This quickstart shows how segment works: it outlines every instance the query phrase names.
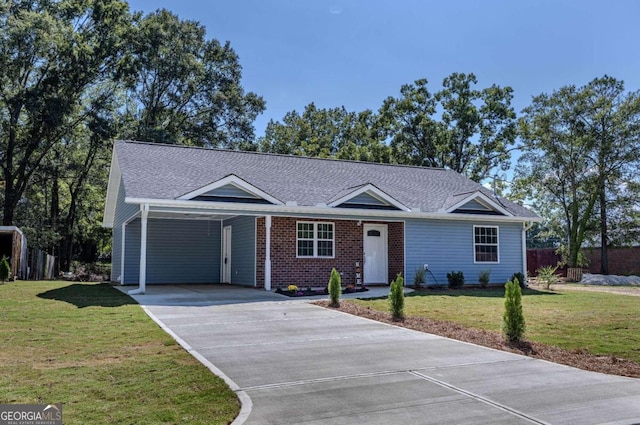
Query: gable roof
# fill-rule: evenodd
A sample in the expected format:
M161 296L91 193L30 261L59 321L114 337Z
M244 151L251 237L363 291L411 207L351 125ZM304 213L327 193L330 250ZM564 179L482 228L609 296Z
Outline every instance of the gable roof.
M264 199L268 198L277 204L296 205L301 207L336 206L354 196L367 192L406 212L445 213L447 209L474 194L484 200L489 199L511 216L535 220L539 218L532 211L502 198L495 198L490 190L452 170L283 155L199 148L118 140L114 146L108 193L113 193L122 183L127 199L179 200L220 186L231 181ZM105 211L105 223L109 223L115 208L114 196L108 196Z

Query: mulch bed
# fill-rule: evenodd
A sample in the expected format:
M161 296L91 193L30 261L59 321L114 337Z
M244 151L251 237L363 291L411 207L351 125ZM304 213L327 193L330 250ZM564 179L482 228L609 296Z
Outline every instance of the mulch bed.
M640 378L640 364L613 356L597 356L581 351L572 351L531 341L525 341L515 344L508 344L500 333L486 330L467 328L456 323L417 317L408 317L402 322L393 322L389 313L380 312L367 307L362 307L355 304L343 301L337 310L347 313L415 330L496 349L528 356L591 371L615 375ZM329 309L327 299L313 303Z
M313 290L308 289L295 291L290 291L286 289L277 288L275 292L279 294L284 295L290 297L301 297L312 296L327 295L328 291L325 289ZM352 289L343 289L342 293L352 293L365 292L369 290L368 288L354 288Z

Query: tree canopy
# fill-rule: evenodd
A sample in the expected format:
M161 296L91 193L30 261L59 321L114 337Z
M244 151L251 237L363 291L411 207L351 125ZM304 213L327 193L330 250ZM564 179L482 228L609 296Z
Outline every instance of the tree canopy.
M380 110L381 120L389 135L393 158L396 163L422 166L450 168L478 182L490 176L492 170L507 170L510 165L510 151L515 142L516 134L516 114L511 104L512 88L493 85L482 90L474 89L477 80L474 74L454 73L444 79L441 90L432 95L428 88L428 81L423 79L401 86L399 98L390 97L385 100Z
M524 110L519 124L524 153L520 158L516 174L520 196L534 199L537 210L545 216L558 235L564 235L569 266L580 266L580 250L585 240L598 234L602 249L603 273L607 273L607 247L611 241L609 237L610 228L629 226L629 219L637 220L637 195L637 181L640 156L640 92L625 93L623 82L606 76L593 80L583 87L566 86L550 94L542 94L534 98L532 104ZM611 208L616 212L617 219L613 223L608 213Z
M268 123L264 137L259 139L258 143L260 151L273 153L336 158L380 162L389 162L390 150L384 142L384 137L377 127L377 116L370 110L359 112L349 112L343 107L324 109L318 108L312 103L306 106L302 115L295 111L288 112L281 122L272 120Z
M144 141L237 149L249 147L254 139L253 120L266 109L264 99L251 92L245 94L240 82L241 68L238 57L228 42L221 44L217 39L206 39L205 29L199 22L182 20L174 14L164 9L138 19L129 37L128 76L125 122L121 133L121 137Z

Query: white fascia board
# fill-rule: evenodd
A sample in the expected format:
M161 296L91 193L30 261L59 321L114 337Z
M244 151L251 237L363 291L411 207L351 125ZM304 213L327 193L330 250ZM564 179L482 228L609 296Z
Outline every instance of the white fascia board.
M383 202L385 202L403 211L409 212L411 209L404 205L400 202L389 195L372 184L369 183L342 197L337 200L332 202L327 205L330 207L335 207L361 194L366 193L375 198Z
M493 200L482 192L478 191L471 194L447 209L445 212L450 213L454 211L462 206L467 203L474 200L482 204L507 216L513 217L514 215L503 207L497 202Z
M114 144L112 152L112 158L110 168L107 192L106 196L104 213L102 226L108 228L112 228L114 224L118 193L122 178L118 160L117 157Z
M124 203L133 204L149 204L150 207L173 208L184 210L183 213L189 213L189 209L198 210L193 213L203 214L205 210L210 210L212 214L263 215L268 214L289 215L323 215L352 216L356 219L378 218L401 219L411 218L420 219L428 219L493 222L539 222L543 220L538 217L523 217L488 215L479 216L475 214L452 214L440 212L418 212L391 210L359 209L338 209L323 207L295 206L280 205L201 201L177 200L170 199L126 198Z
M261 198L276 205L283 205L283 202L272 196L235 175L231 174L215 182L211 183L196 190L188 193L177 198L179 200L189 200L208 192L230 184L239 188L259 198Z

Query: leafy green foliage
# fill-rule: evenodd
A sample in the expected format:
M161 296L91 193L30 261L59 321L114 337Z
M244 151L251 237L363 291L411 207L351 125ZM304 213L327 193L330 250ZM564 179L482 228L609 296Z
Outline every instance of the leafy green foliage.
M389 306L393 321L403 321L405 317L404 314L404 304L405 300L404 295L404 281L400 273L399 273L394 281L390 285L390 291L388 299L389 303Z
M519 282L520 287L523 289L525 288L526 280L526 279L525 275L521 272L516 272L511 276L510 280Z
M390 159L390 150L384 142L384 134L377 129L377 116L370 110L359 112L349 112L343 107L338 108L322 109L318 108L312 103L306 106L302 115L295 111L288 112L284 117L282 122L270 121L267 126L264 137L259 140L259 149L264 152L309 156L314 157L335 157L341 159L388 163Z
M426 271L424 267L425 266L420 266L416 268L414 275L414 287L418 289L422 287L422 285L426 283Z
M537 272L537 277L540 282L544 284L546 289L550 289L550 285L558 283L559 278L556 273L558 266L553 266L549 265L538 269Z
M523 338L526 326L522 307L520 282L516 279L506 282L505 289L505 294L502 330L506 340L511 343L518 342Z
M3 255L1 260L0 261L0 280L3 284L9 279L11 270L10 269L10 265L6 257L6 256Z
M123 37L131 26L127 3L120 0L94 0L83 2L72 0L62 0L54 2L13 2L0 8L0 19L3 35L0 39L0 124L4 130L0 133L0 157L5 189L2 221L4 225L13 225L16 209L36 170L53 147L72 134L74 130L109 103L114 94L112 81L118 79L121 61L124 55Z
M330 303L329 305L332 307L337 308L340 306L341 287L341 277L338 271L334 267L331 272L330 281L329 279L328 288Z
M512 91L510 87L502 88L496 85L480 90L473 89L477 81L474 74L454 73L444 79L442 89L433 95L427 88L428 81L423 79L401 86L399 98L388 97L380 109L381 125L387 130L393 152L393 158L397 163L434 167L447 167L463 174L477 182L489 176L490 171L497 167L504 171L509 167L510 149L516 138L516 115L511 105Z
M537 211L547 218L547 225L559 239L567 241L567 264L571 267L579 266L579 251L586 240L602 245L602 271L607 272L607 246L614 241L632 241L637 233L626 231L639 228L636 201L638 197L637 170L640 160L640 91L625 93L623 82L607 76L595 79L582 87L566 86L552 93L536 96L519 121L519 131L523 146L523 152L516 170L517 183L513 193L523 199L533 200Z
M448 273L447 274L448 285L450 289L458 289L463 287L465 281L464 277L464 273L461 271L452 271Z
M204 26L198 22L179 19L176 15L162 8L140 19L131 35L129 42L131 49L128 63L131 73L127 93L127 106L122 137L145 141L213 147L250 149L254 135L253 121L265 108L265 100L253 93L245 93L240 83L241 69L238 57L228 42L222 44L214 39L206 40Z
M491 270L481 270L479 273L478 281L480 284L482 288L486 288L488 286L490 279Z

